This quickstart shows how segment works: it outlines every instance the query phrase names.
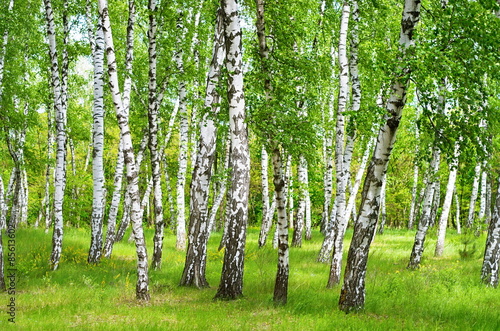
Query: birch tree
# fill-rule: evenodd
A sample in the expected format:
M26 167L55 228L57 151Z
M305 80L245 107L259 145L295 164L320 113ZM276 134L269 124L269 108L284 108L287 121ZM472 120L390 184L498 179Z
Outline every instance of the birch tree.
M56 132L56 142L57 144L56 155L54 203L54 228L52 240L52 251L50 259L51 269L56 270L59 264L62 250L63 230L63 212L64 194L66 183L66 143L67 139L66 132L66 109L63 102L63 95L60 76L59 72L60 68L57 52L56 34L53 9L51 0L44 0L45 11L45 15L47 26L47 36L49 47L49 53L51 64L51 84L54 101Z
M451 208L452 202L453 194L455 190L455 184L457 176L458 168L458 159L460 148L458 141L455 145L455 149L453 158L449 166L449 174L447 186L441 214L438 224L437 241L434 255L438 257L443 255L444 250L444 245L449 216Z
M237 2L233 0L223 0L221 6L223 10L224 33L226 52L226 68L228 72L228 80L227 84L231 140L231 191L229 204L231 208L228 221L228 235L220 283L215 298L220 299L236 299L242 295L243 283L244 253L246 238L246 227L248 220L248 203L250 172L250 163L247 127L245 120L245 101L243 91L242 37Z
M498 182L499 187L498 190L491 221L489 225L484 256L481 273L481 278L483 282L489 286L494 287L498 287L499 274L500 252L500 217L499 213L500 209L500 178Z
M88 257L88 263L98 263L102 254L103 240L102 236L104 212L104 186L105 182L103 158L104 142L104 81L103 77L104 71L104 38L102 22L99 20L95 34L95 38L91 29L90 8L90 2L87 2L87 12L89 31L89 39L93 56L94 68L94 92L93 115L93 160L92 164L93 186L92 218L91 221L91 244Z
M411 69L407 62L409 58L409 49L414 45L413 38L413 32L420 18L420 0L405 0L401 23L401 29L399 41L400 49L399 61L400 65L399 69L400 73L391 85L391 96L388 101L386 107L388 113L385 119L385 124L381 127L371 163L367 171L358 218L355 224L353 236L349 250L343 285L339 301L339 308L346 312L363 308L365 297L365 283L366 269L370 244L375 232L379 209L379 202L381 186L386 172L389 159L405 103Z
M148 40L149 77L148 88L149 92L148 101L149 145L151 165L153 188L154 217L155 223L154 248L152 260L152 268L157 270L161 266L163 243L163 231L164 227L163 212L160 159L158 149L158 121L159 103L157 89L157 61L156 42L157 26L156 17L157 13L156 0L148 0L149 19Z
M207 77L205 100L205 112L200 123L200 132L197 151L190 190L190 215L188 239L188 244L184 269L180 284L184 286L209 287L205 275L207 255L207 245L210 232L210 225L208 211L209 187L212 175L212 167L215 156L217 132L216 118L220 110L220 98L217 88L220 79L221 69L225 56L222 13L220 8L217 14L217 20L215 28L212 57Z
M131 213L132 229L134 234L137 257L137 273L136 296L139 300L149 301L150 296L149 291L149 283L147 253L142 225L140 202L138 183L138 174L132 142L129 124L129 115L124 106L124 101L119 87L117 71L116 59L108 9L107 0L99 0L99 11L103 25L104 36L106 48L109 79L109 85L121 134L123 145L123 149L129 189L128 192L131 199Z
M178 88L179 102L179 113L180 117L179 132L179 153L178 160L179 166L177 176L176 198L177 214L177 228L176 232L177 236L176 247L179 250L184 250L186 247L186 231L185 208L185 189L186 175L188 163L188 126L187 103L187 96L186 79L184 76L184 68L183 51L181 41L185 35L185 30L183 20L183 15L182 11L179 11L179 16L176 27L178 31L179 40L178 41L179 49L177 49L174 59L180 76Z

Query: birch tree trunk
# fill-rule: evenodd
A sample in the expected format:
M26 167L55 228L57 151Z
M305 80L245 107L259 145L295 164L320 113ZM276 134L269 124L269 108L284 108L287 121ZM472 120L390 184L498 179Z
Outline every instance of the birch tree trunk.
M457 193L455 188L454 194L455 200L456 213L455 218L457 233L457 234L461 234L461 230L460 213L460 201Z
M478 217L480 222L484 223L485 221L486 212L487 190L487 174L486 170L487 166L487 162L485 161L484 160L481 173L480 190L480 200L479 207L480 205Z
M278 304L285 304L287 301L288 286L289 266L288 228L286 210L285 185L285 180L283 172L283 162L282 153L278 147L275 147L272 155L274 176L273 181L275 189L277 210L278 212L277 231L278 237L278 258L277 273L275 283L273 301Z
M442 256L444 250L444 246L446 234L447 225L452 203L453 194L455 190L455 184L457 176L458 168L459 144L456 142L454 154L454 157L450 164L449 168L450 168L447 186L441 214L438 224L437 241L434 255L437 257Z
M305 225L306 209L307 181L307 162L304 156L300 155L297 169L298 175L299 191L300 195L298 205L297 213L294 225L293 237L292 242L292 246L298 247L302 247L302 241L303 233Z
M204 107L211 110L205 113L200 123L200 132L197 151L190 190L190 214L188 244L184 268L180 284L184 286L192 286L200 288L209 286L205 275L207 255L207 246L210 230L208 215L209 188L212 175L212 167L215 156L217 132L216 120L220 109L220 98L217 88L220 78L221 68L225 56L222 15L221 9L218 9L211 64L207 76L205 102Z
M178 90L179 96L179 113L180 117L179 134L179 153L178 160L179 166L177 176L176 202L177 208L177 235L176 248L183 251L186 247L186 229L185 206L185 190L186 176L188 161L188 125L187 102L187 98L186 79L184 73L183 51L182 46L180 46L175 55L175 60L178 72L180 74ZM179 12L179 17L177 21L177 29L181 39L185 34L184 31L183 17L182 12Z
M499 186L498 190L491 221L489 225L483 262L482 266L481 277L482 281L487 285L493 287L498 287L499 275L500 251L500 217L499 213L500 209L500 177L497 181Z
M269 159L267 151L265 147L266 146L262 146L261 159L261 170L262 192L262 219L261 228L259 236L258 243L259 247L265 246L267 239L268 234L270 230L272 223L272 217L269 213L270 206L269 197L268 172L269 163Z
M158 121L159 103L157 89L157 61L156 42L157 26L156 17L157 13L156 0L148 0L149 20L148 38L149 44L148 50L149 68L149 81L148 88L149 92L148 105L149 137L149 149L150 153L153 188L154 217L155 231L153 242L154 246L152 261L152 269L158 269L161 267L163 243L164 229L161 177L161 173L160 156L158 150Z
M381 199L380 206L381 204L380 209L381 210L380 215L380 224L378 230L378 234L383 234L386 221L386 190L387 178L385 177L382 185L381 192L380 201Z
M332 247L333 251L329 280L327 286L329 288L339 283L340 279L343 244L343 239L347 225L348 215L345 215L346 207L346 190L350 175L350 157L349 152L352 156L352 150L349 150L349 145L353 142L349 138L344 148L344 142L346 137L345 128L345 122L346 118L344 113L347 111L347 104L349 96L349 66L347 52L347 36L351 7L348 2L344 2L342 9L340 28L339 49L338 53L339 65L339 87L338 104L336 129L335 153L336 179L336 212L335 221L333 224L333 243Z
M114 187L110 206L108 216L106 239L104 244L103 255L108 258L111 257L112 252L114 243L116 238L116 221L118 213L119 206L122 194L121 192L122 188L124 166L123 145L121 137L118 146L118 150L115 168L114 181Z
M417 232L415 238L413 247L408 266L406 267L409 269L415 269L419 268L424 249L424 244L426 237L427 231L430 225L431 219L431 213L432 205L436 191L434 179L439 169L440 156L440 152L439 148L435 147L433 149L433 156L429 168L429 178L426 189L423 202L422 213L420 217Z
M224 34L226 50L226 66L228 73L228 80L227 84L231 140L231 197L229 203L231 208L228 223L228 234L220 284L215 297L219 299L234 299L242 296L244 260L244 251L246 239L246 227L248 220L248 204L250 173L250 160L247 127L245 120L245 102L243 88L242 36L238 11L238 6L235 0L223 0L221 5L223 10Z
M473 225L475 216L475 208L479 187L479 182L481 170L481 163L478 162L475 167L473 183L470 200L469 207L469 211L466 225L469 229Z
M149 283L147 253L143 231L142 223L138 182L138 170L136 164L128 119L129 115L124 104L118 82L117 67L112 34L108 10L107 0L99 0L99 11L103 24L104 36L107 54L109 81L113 101L123 143L123 149L129 189L129 194L131 198L131 219L133 227L137 257L137 273L136 296L139 300L149 301Z
M53 10L51 0L44 0L45 12L47 27L47 37L49 45L49 52L51 64L51 82L54 101L56 132L56 139L57 145L56 154L54 204L54 230L52 240L52 251L50 259L51 269L56 270L59 264L62 250L63 230L63 211L64 193L66 182L66 110L63 106L63 101L59 71L60 66L57 55L56 36Z
M103 226L103 221L105 209L103 204L104 200L104 186L105 182L103 157L104 143L104 81L103 77L104 71L104 36L102 22L103 21L99 20L94 38L92 30L89 25L89 38L93 54L94 68L94 93L93 116L93 160L92 164L93 184L93 197L91 227L91 244L88 257L88 263L98 263L101 257L103 244L102 236ZM88 2L88 23L91 23L90 16L90 2Z
M401 72L392 84L392 94L386 106L388 112L385 123L380 130L372 161L367 171L358 218L355 224L353 236L350 246L344 279L339 301L339 308L347 312L362 309L364 305L365 295L365 280L369 249L375 230L378 217L380 192L384 177L387 170L388 162L406 101L406 95L411 71L411 67L398 68ZM406 50L413 45L412 36L420 16L420 0L405 0L401 23L400 44L400 63L407 64L408 58Z

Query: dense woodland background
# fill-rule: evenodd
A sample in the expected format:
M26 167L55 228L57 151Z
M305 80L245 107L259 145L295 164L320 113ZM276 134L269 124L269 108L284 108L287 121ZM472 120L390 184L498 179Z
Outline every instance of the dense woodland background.
M248 226L261 227L273 202L273 168L264 154L280 148L287 187L287 214L290 230L305 229L291 236L296 247L313 227L315 236L327 236L332 226L329 221L340 174L335 172L335 146L353 140L351 174L345 189L348 197L355 194L354 210L347 215L350 228L360 203L363 184L354 192L356 175L368 167L377 135L385 120L394 82L407 80L407 97L380 198L379 233L388 228L415 230L427 214L430 231L436 232L443 209L449 176L456 169L456 182L451 186L452 205L444 224L450 231L468 234L485 234L493 216L500 172L499 147L500 89L500 2L495 0L415 1L421 8L408 53L401 43L403 1L388 0L328 1L245 1L238 3L241 24L245 107L250 153L250 180L248 204ZM52 229L54 214L54 183L58 134L54 92L54 58L60 63L59 74L67 108L65 184L62 213L65 227L91 227L95 197L92 165L96 155L94 119L94 67L95 31L99 21L97 3L81 1L49 1L15 0L2 2L0 10L0 34L4 35L0 52L0 170L3 225ZM231 173L227 160L229 135L228 88L233 73L222 65L215 89L222 98L207 106L205 97L220 3L212 0L198 1L122 1L109 0L109 14L116 53L118 78L124 94L130 93L128 121L135 155L139 159L138 185L144 228L153 228L156 221L151 150L148 145L151 129L151 100L156 97L159 169L165 236L177 236L176 248L185 249L190 216L190 190L198 145L207 118L213 119L218 132L208 201L210 210L219 195L225 199L216 211L213 231L224 232L225 212L231 198L224 195ZM122 195L117 208L117 231L126 218L126 176L115 190L120 140L120 132L108 80L112 76L104 65L104 132L102 145L104 184L102 241L105 237L114 191ZM57 57L49 55L46 3L52 3ZM151 19L156 19L155 93L151 94ZM260 39L257 14L259 4L265 8L265 37ZM341 83L346 64L349 68L347 85ZM130 28L130 8L135 10L132 34ZM267 245L272 245L274 232L270 232ZM341 114L345 123L340 127L337 121ZM221 108L218 114L211 111L214 105ZM343 66L342 47L347 61ZM350 6L350 16L342 16ZM434 194L427 195L430 185Z

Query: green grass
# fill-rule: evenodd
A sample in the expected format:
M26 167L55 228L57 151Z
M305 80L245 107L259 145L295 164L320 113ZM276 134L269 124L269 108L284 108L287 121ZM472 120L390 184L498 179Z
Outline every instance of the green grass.
M481 258L479 254L468 260L460 259L458 251L462 247L458 236L450 233L443 258L432 258L436 236L428 237L422 267L417 271L407 271L406 266L412 245L414 232L387 229L385 234L376 237L371 249L366 284L366 309L359 313L346 315L337 309L340 286L326 290L329 265L315 262L322 240L321 235L315 231L313 241L303 243L303 248L292 248L288 305L275 307L272 300L277 254L271 247L257 249L258 229L250 229L247 243L243 299L229 302L213 300L219 282L223 253L216 251L221 234L213 234L209 242L207 276L211 287L203 290L178 286L184 263L184 254L174 249L175 239L172 234L166 235L163 265L161 271L150 271L151 302L142 305L135 300L135 246L124 241L115 245L112 259L104 259L100 265L94 266L86 263L90 235L88 229L68 228L65 232L62 262L57 272L47 270L51 246L51 235L36 229L19 229L16 238L17 267L16 324L9 323L7 313L0 314L0 330L9 327L31 330L63 330L71 328L78 330L267 330L500 330L500 289L485 288L479 281ZM4 292L0 297L0 303L5 311L10 296ZM478 241L478 252L483 250L484 234ZM147 228L146 234L150 244L154 232ZM345 245L346 249L352 233L348 231Z

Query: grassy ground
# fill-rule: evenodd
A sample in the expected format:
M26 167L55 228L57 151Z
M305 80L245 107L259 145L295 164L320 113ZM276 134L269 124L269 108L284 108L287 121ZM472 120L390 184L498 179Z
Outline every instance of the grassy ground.
M479 281L484 235L478 239L478 251L471 259L461 260L457 251L463 247L457 235L449 233L444 258L432 258L436 238L428 238L422 268L416 272L405 269L412 245L414 231L386 230L385 234L376 237L371 249L366 284L366 308L363 312L346 315L337 309L340 285L330 290L325 290L329 269L328 265L314 262L323 237L315 232L312 242L305 242L302 248L292 248L288 305L275 307L272 300L277 254L272 248L257 249L258 229L250 229L247 244L245 269L244 298L230 302L213 301L219 280L223 253L217 251L220 234L214 234L210 239L208 257L207 276L211 288L200 290L178 286L184 262L184 254L175 250L175 237L170 234L166 236L163 268L150 273L151 303L141 304L135 301L135 250L133 244L117 243L111 259L106 259L98 266L87 265L86 261L90 235L87 229L67 228L65 232L62 263L57 271L49 271L47 266L51 247L51 235L36 229L18 229L16 241L16 310L15 325L8 322L9 315L4 311L0 316L0 330L9 327L31 330L63 330L71 328L78 330L194 330L198 329L207 330L500 330L500 289L485 288ZM11 295L5 293L0 295L0 304L6 312ZM150 229L146 233L151 240L153 233ZM351 232L347 233L347 246Z

